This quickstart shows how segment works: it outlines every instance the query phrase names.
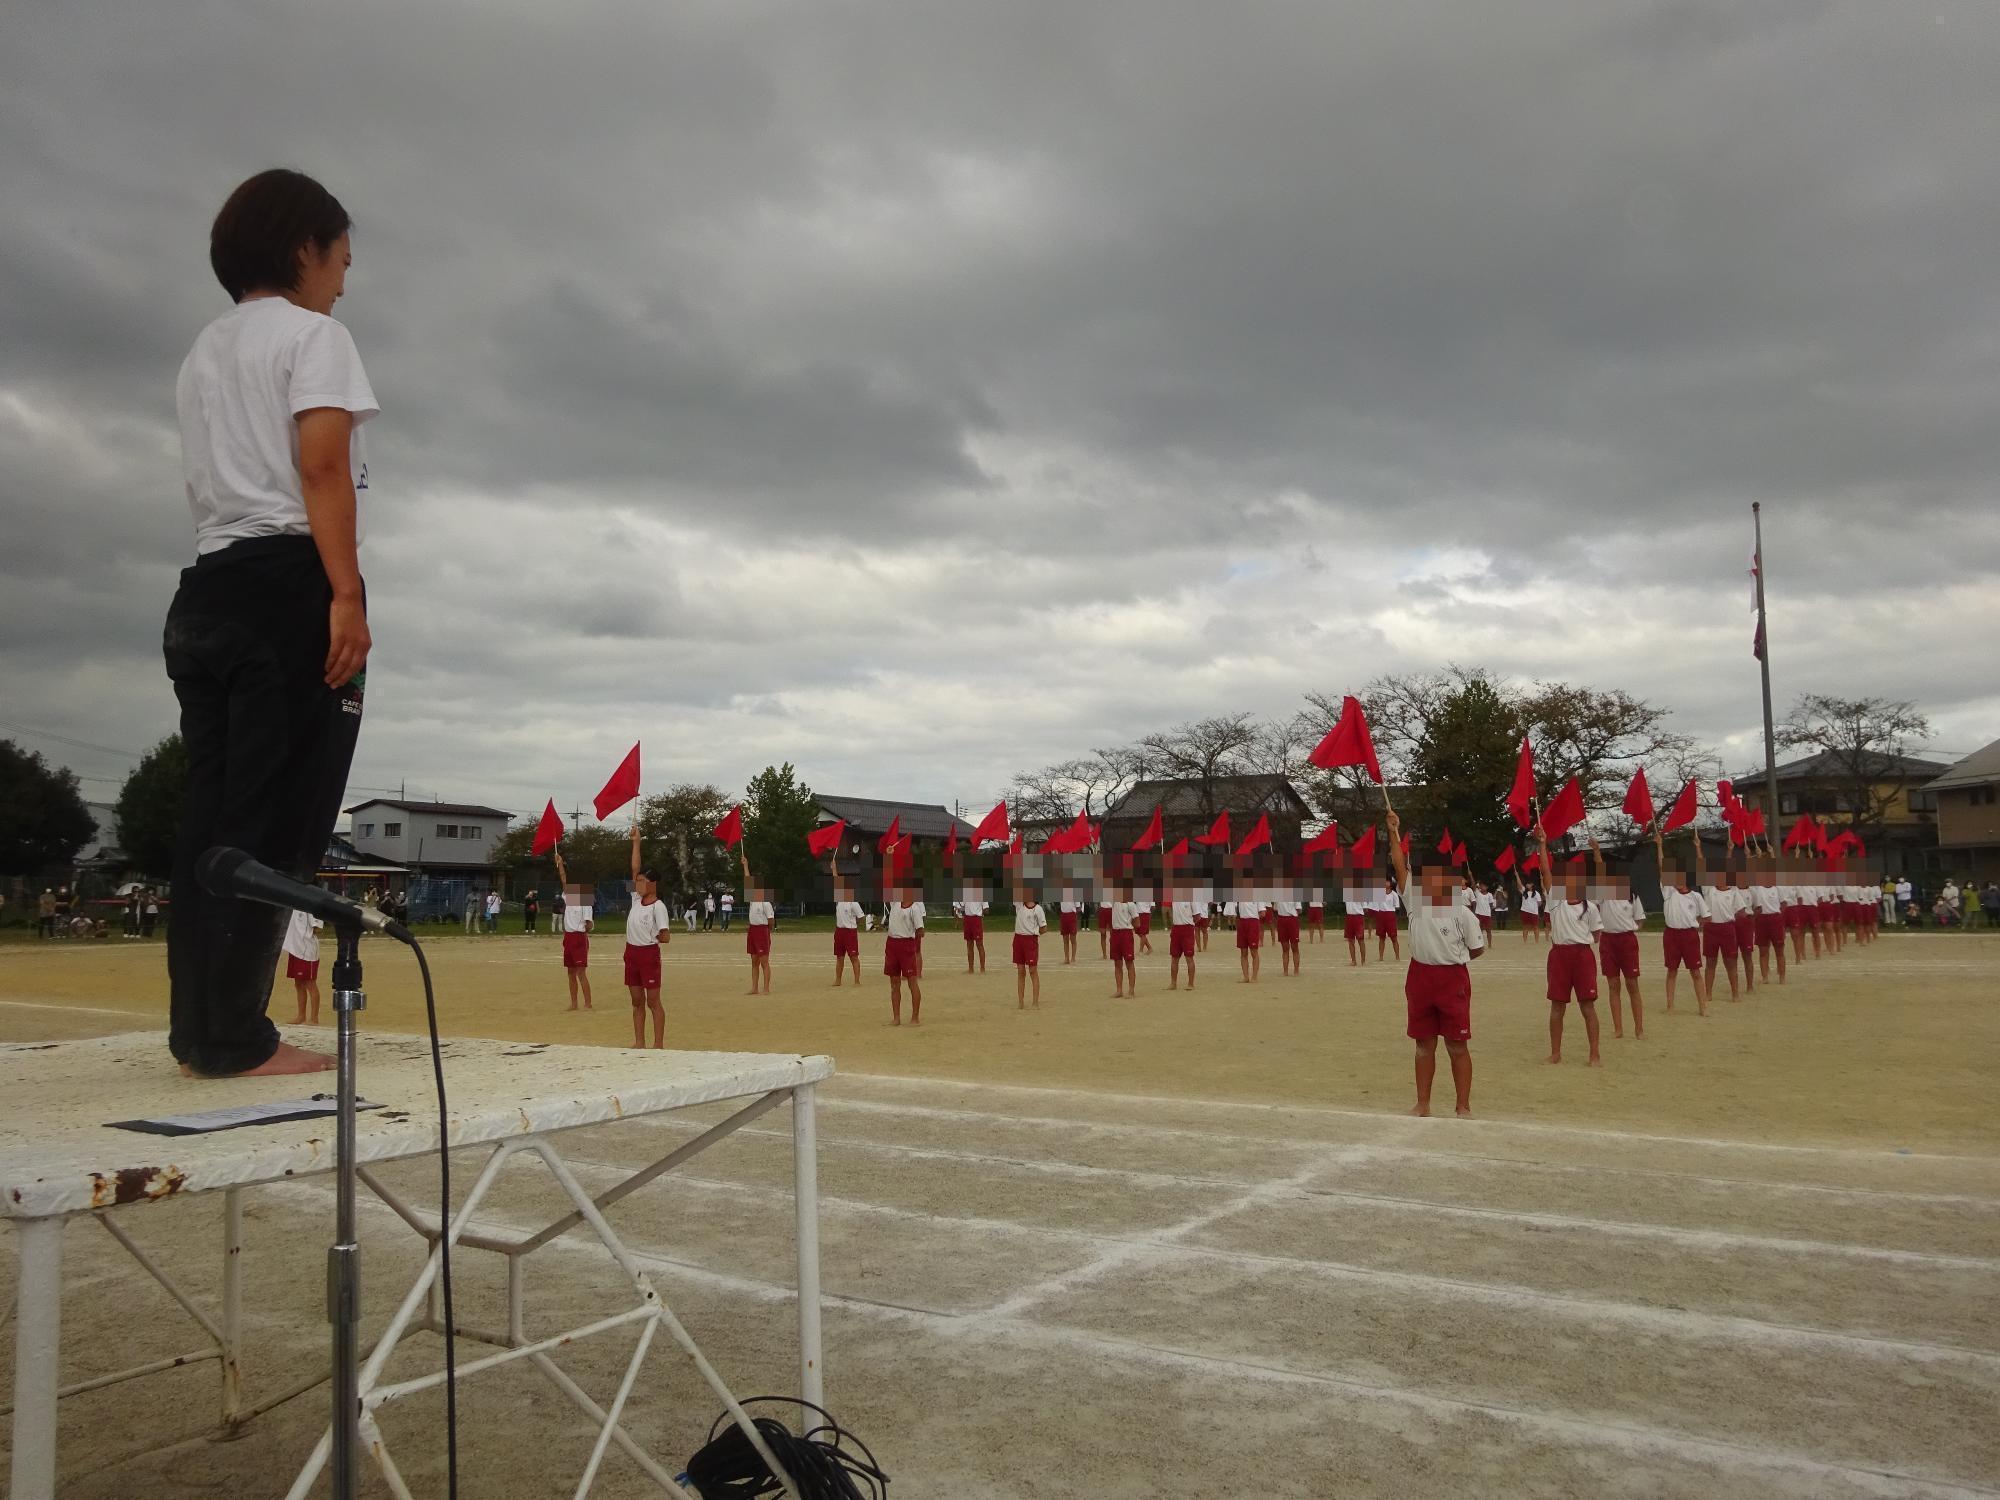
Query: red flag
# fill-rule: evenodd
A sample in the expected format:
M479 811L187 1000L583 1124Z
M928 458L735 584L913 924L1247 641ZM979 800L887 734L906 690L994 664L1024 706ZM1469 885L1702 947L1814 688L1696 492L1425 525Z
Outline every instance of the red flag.
M1337 822L1329 822L1323 830L1302 846L1301 853L1312 853L1327 849L1339 849Z
M1695 821L1698 809L1698 782L1691 778L1684 786L1669 810L1662 829L1662 833L1670 833Z
M1814 835L1818 834L1823 839L1810 814L1800 814L1783 843L1783 848L1788 851L1804 846L1817 847L1818 841Z
M1519 827L1525 830L1531 828L1534 822L1532 807L1535 796L1535 783L1530 740L1524 736L1518 759L1514 781L1506 800L1506 806Z
M1190 852L1188 839L1184 836L1164 852L1164 858L1168 863L1188 857Z
M1008 848L1008 855L1017 857L1022 854L1024 847L1024 834L1016 832Z
M958 846L958 828L956 820L954 820L946 843L943 848L943 855L948 858L955 854Z
M1569 867L1575 867L1583 864L1585 857L1584 853L1580 851L1571 856L1568 861Z
M1350 695L1344 698L1339 721L1308 757L1311 764L1323 770L1360 764L1375 783L1382 784L1384 780L1363 708L1358 699Z
M1766 820L1762 809L1749 810L1746 816L1746 827L1748 832L1753 835L1762 836L1766 831Z
M1237 856L1243 856L1259 848L1268 846L1271 842L1271 832L1266 815L1260 814L1248 835L1236 851Z
M845 818L815 829L807 834L808 851L817 856L827 854L837 849L845 828Z
M1494 867L1497 872L1505 872L1513 868L1518 860L1515 849L1511 845L1502 849L1495 861Z
M1544 809L1539 823L1546 838L1559 838L1572 827L1583 821L1586 815L1583 798L1578 780L1572 777Z
M1452 853L1452 863L1456 866L1465 867L1469 865L1469 857L1467 847L1461 841L1455 847Z
M565 831L565 825L555 809L551 798L547 804L539 822L531 850L531 858L536 858L555 847Z
M972 843L976 846L990 841L1007 842L1011 836L1006 805L1003 799L977 825L972 836Z
M1640 767L1635 772L1622 804L1622 811L1643 826L1650 825L1656 814L1644 768Z
M1231 839L1229 815L1226 810L1217 816L1208 832L1194 837L1194 842L1206 846L1227 845Z
M1447 826L1437 846L1437 852L1449 856L1453 852L1454 842Z
M741 808L740 805L733 808L712 830L712 835L726 847L732 847L742 842L743 832Z
M641 782L640 765L640 745L636 743L595 798L594 807L596 816L600 821L638 796Z
M1372 823L1365 832L1354 841L1348 851L1351 862L1357 868L1370 868L1374 864L1376 852L1376 827Z
M1092 838L1092 827L1085 815L1080 812L1070 826L1050 838L1044 845L1044 852L1059 853L1077 853L1087 848Z
M1163 841L1163 808L1157 804L1146 828L1132 847L1135 852L1151 849Z
M878 852L888 853L892 851L901 836L900 831L900 815L892 816L892 822L878 840Z

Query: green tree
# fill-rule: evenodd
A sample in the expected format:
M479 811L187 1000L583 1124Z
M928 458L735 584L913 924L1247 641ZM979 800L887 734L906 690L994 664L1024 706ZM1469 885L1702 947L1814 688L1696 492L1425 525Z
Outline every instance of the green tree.
M730 806L720 789L710 784L681 784L645 799L641 818L642 856L658 870L664 892L669 900L740 887L740 870L733 851L725 850L711 834Z
M116 805L119 844L133 867L153 877L170 875L188 784L188 757L181 737L175 733L158 742L123 783Z
M815 863L804 842L814 825L819 807L811 789L799 781L789 761L780 767L767 767L748 782L744 806L745 844L752 871L762 883L784 899L801 899L810 888Z
M1416 837L1434 842L1445 827L1466 847L1474 873L1490 870L1493 859L1515 834L1502 800L1514 768L1519 732L1515 711L1497 687L1480 673L1469 674L1440 696L1423 722L1407 759L1411 787L1402 796L1411 806L1398 808L1407 828L1415 825Z
M1815 752L1821 767L1813 788L1830 790L1856 830L1871 845L1881 836L1888 814L1907 791L1913 778L1907 764L1910 749L1930 736L1929 720L1909 701L1875 697L1851 700L1823 694L1803 694L1776 730L1777 744L1788 749L1805 749Z
M76 776L65 767L49 768L39 753L24 750L10 740L0 740L0 874L33 875L68 864L93 835L96 826L82 798Z

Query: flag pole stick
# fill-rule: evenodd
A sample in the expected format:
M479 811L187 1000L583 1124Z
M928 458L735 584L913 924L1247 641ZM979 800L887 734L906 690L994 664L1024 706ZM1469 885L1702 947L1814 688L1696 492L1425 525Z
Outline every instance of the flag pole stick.
M1779 816L1777 781L1775 765L1775 740L1770 667L1770 645L1766 608L1765 581L1761 539L1761 502L1752 501L1755 556L1755 584L1764 733L1766 753L1765 772L1765 794L1770 818L1775 819Z

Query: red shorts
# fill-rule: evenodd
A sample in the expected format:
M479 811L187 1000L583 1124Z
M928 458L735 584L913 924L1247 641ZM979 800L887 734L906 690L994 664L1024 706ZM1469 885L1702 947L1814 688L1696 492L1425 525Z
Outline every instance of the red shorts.
M1397 930L1397 922L1395 910L1379 911L1374 913L1374 929L1377 937L1387 937L1395 934Z
M1736 932L1739 951L1748 952L1754 948L1756 941L1755 916L1749 909L1736 913L1733 920Z
M1276 941L1282 946L1298 946L1300 939L1300 920L1298 916L1278 914L1274 917Z
M1059 930L1062 936L1075 936L1079 929L1079 912L1073 911L1059 912Z
M1258 918L1239 918L1236 929L1236 946L1240 949L1254 950L1261 948L1262 924Z
M1305 913L1307 924L1314 929L1322 929L1324 925L1324 907L1315 904L1308 906Z
M1134 929L1141 937L1150 935L1152 915L1150 911L1140 911L1135 914L1135 924Z
M1345 913L1343 919L1343 933L1348 938L1366 938L1366 913Z
M768 956L771 950L771 929L769 924L753 924L746 927L746 954L755 957Z
M1788 904L1781 907L1781 916L1786 927L1796 930L1802 928L1804 920L1804 909L1797 904Z
M985 933L983 915L966 915L961 918L963 939L968 942L982 941Z
M1494 920L1491 914L1475 914L1476 919L1483 933L1490 934L1494 928Z
M1170 957L1192 957L1196 950L1196 931L1193 925L1175 925L1170 928Z
M1098 914L1098 929L1102 932L1107 932L1111 929L1112 915L1110 906L1100 906Z
M587 933L565 930L562 939L562 965L568 969L581 969L588 967L589 949L589 937Z
M918 973L919 956L916 939L891 936L886 939L883 971L886 976L894 978L915 978Z
M1568 1003L1572 998L1579 1002L1595 1001L1598 993L1596 966L1591 948L1585 944L1551 944L1546 960L1547 982L1547 999L1552 1003Z
M1809 908L1811 925L1822 927L1829 925L1831 916L1831 909L1828 903L1817 903Z
M1468 967L1464 965L1430 965L1411 960L1406 974L1405 989L1408 1022L1406 1034L1414 1040L1428 1040L1441 1037L1450 1041L1469 1040L1471 990Z
M627 943L623 951L624 982L628 987L659 988L661 983L661 949L657 944L641 946Z
M858 957L858 929L850 928L844 929L836 928L834 932L833 952L836 958L852 955Z
M1785 938L1785 921L1781 912L1759 912L1754 918L1756 941L1760 948L1782 946Z
M1602 975L1608 978L1618 974L1636 980L1640 974L1640 951L1637 932L1602 932L1599 939L1599 964Z
M1037 967L1039 954L1039 936L1035 934L1017 934L1012 937L1012 961L1016 966Z
M1737 954L1739 947L1736 930L1733 920L1725 921L1710 920L1702 925L1702 949L1704 958L1716 956L1733 957Z
M1113 962L1133 960L1135 952L1135 933L1133 929L1114 929L1109 934L1109 957Z
M1207 931L1211 925L1209 915L1205 913L1197 913L1194 918L1194 926L1197 931Z
M291 980L316 980L319 968L319 960L305 960L287 953L286 977Z
M1667 928L1663 929L1663 956L1666 969L1671 974L1683 966L1692 971L1699 970L1702 960L1702 943L1701 930L1693 927L1685 928Z

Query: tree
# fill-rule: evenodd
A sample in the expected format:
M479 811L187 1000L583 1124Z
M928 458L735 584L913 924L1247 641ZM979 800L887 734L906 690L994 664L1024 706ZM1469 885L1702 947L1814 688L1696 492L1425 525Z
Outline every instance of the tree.
M39 753L23 750L10 740L0 740L0 874L27 876L68 864L95 833L95 822L84 803L76 776L65 767L50 768Z
M1068 824L1079 812L1094 821L1134 782L1143 776L1149 760L1144 752L1130 748L1096 748L1085 756L1047 766L1038 771L1017 774L1010 783L1007 796L1016 824Z
M1425 833L1446 828L1467 848L1472 870L1489 869L1494 856L1516 836L1514 826L1503 805L1502 794L1513 772L1518 748L1518 719L1502 691L1481 673L1469 673L1431 703L1408 763L1409 786L1400 800L1411 805L1397 808L1407 825L1419 824Z
M1778 744L1788 749L1810 748L1824 758L1824 773L1814 778L1816 786L1834 792L1837 808L1848 813L1857 832L1870 844L1880 835L1890 809L1905 795L1912 778L1904 763L1913 744L1929 738L1930 722L1910 701L1881 698L1847 699L1821 694L1802 694L1775 732Z
M1197 783L1202 815L1211 819L1218 810L1216 783L1224 777L1240 774L1248 768L1247 752L1257 743L1259 729L1251 713L1207 717L1145 736L1134 749L1142 755L1151 774Z
M188 758L182 738L177 733L160 740L125 780L116 803L119 845L131 865L143 873L158 877L171 873L188 783Z
M727 813L731 804L719 788L705 784L679 784L644 800L641 818L642 856L659 870L663 884L670 895L695 896L705 892L736 888L740 882L740 869L734 852L723 848L712 836L713 829Z
M1572 777L1578 778L1587 808L1600 811L1617 807L1635 766L1670 766L1685 776L1711 770L1717 762L1688 736L1664 728L1669 712L1619 690L1604 691L1561 683L1538 684L1515 699L1514 708L1533 745L1540 792L1547 798Z
M816 823L818 805L811 788L798 781L789 761L780 767L767 767L748 782L745 800L745 844L752 871L763 885L788 898L804 896L813 877L815 861L804 841Z

